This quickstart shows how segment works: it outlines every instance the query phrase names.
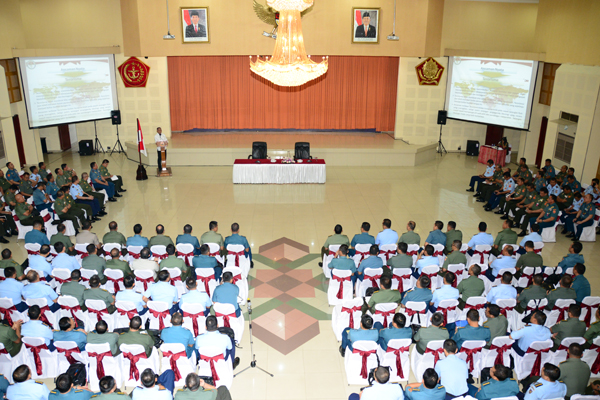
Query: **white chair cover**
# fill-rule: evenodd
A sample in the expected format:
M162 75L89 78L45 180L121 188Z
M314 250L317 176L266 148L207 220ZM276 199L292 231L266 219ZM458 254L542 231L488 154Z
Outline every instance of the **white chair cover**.
M333 269L331 273L332 277L329 281L327 294L329 305L337 305L353 298L352 281L351 282L352 271L346 270Z
M46 349L39 350L39 359L41 363L41 371L38 371L36 367L34 353L29 346L35 347L45 345L45 339L38 337L22 337L23 345L26 349L27 359L26 363L30 368L33 379L39 379L54 378L58 376L58 371L57 352L52 352Z
M414 324L420 325L424 327L430 326L429 325L430 314L428 310L428 305L424 302L420 302L406 301L405 308L401 308L400 312L406 316L407 326Z
M357 269L362 261L370 256L369 252L371 245L369 244L357 244L355 247L355 255L352 257L355 263L356 267Z
M505 365L510 365L510 355L512 352L511 347L514 341L507 336L500 336L493 339L490 348L482 350L482 368L491 367L498 363Z
M431 288L432 290L437 289L442 287L443 283L443 279L442 277L438 275L440 268L438 265L429 265L422 268L421 275L426 275L430 278L431 282Z
M322 260L323 268L323 272L326 278L329 279L331 278L331 270L328 266L328 265L335 256L337 252L339 249L340 245L330 245L329 248L329 252L324 254L323 261Z
M345 300L342 304L338 304L334 309L332 313L332 327L337 340L341 341L342 331L347 328L355 329L359 329L362 314L361 307L363 303L363 298L354 298L356 299Z
M367 384L368 371L378 366L378 358L376 353L378 347L376 342L372 341L357 341L353 343L353 350L352 352L347 349L344 359L344 363L347 381L349 385L358 385ZM366 370L366 374L360 372Z
M107 322L109 332L112 332L114 329L114 319L112 315L108 313L106 303L102 300L96 300L88 299L84 301L87 309L87 317L85 323L85 330L89 332L95 330L95 326L97 322L101 319Z
M375 311L372 315L374 323L378 322L382 324L384 328L388 328L392 321L397 308L398 308L398 303L379 303L375 305Z
M134 270L133 272L136 278L136 281L134 289L135 291L140 293L144 293L147 289L154 281L155 272L151 270Z
M87 343L85 348L88 358L88 380L91 392L99 392L99 380L106 375L112 375L119 387L122 382L121 369L119 361L117 358L112 356L109 343L95 344L91 344ZM100 377L98 369L98 360L100 357L102 365L105 374Z
M129 328L129 324L131 319L135 316L139 316L136 305L130 301L122 301L117 300L115 303L116 310L113 314L114 318L114 329L118 329ZM143 322L142 326L144 326L148 316L148 313L140 316Z
M532 373L532 369L539 354L533 353L527 353L522 357L517 354L514 350L511 350L511 354L515 361L515 372L518 380L521 380ZM531 344L528 351L533 350L540 352L541 361L540 368L543 367L544 363L549 361L551 357L550 353L550 349L553 345L552 339L545 341L536 341Z
M220 245L216 243L206 243L209 247L209 255L216 258L216 259L220 264L224 264L224 257L220 255Z
M596 337L592 342L592 344L589 349L584 350L582 361L586 362L591 370L596 360L600 358L600 337ZM595 373L592 369L591 374L591 378L596 378L600 377L600 371Z
M170 313L169 312L173 304L167 304L166 302L158 301L147 301L148 311L148 319L150 322L149 329L154 330L161 330L172 326Z
M368 288L373 287L379 288L379 280L383 273L383 268L365 268L363 272L364 277L362 281L358 280L356 282L356 297L364 297Z
M243 273L244 277L247 277L250 270L250 261L249 257L243 254L240 255L239 253L244 253L245 249L243 245L237 245L229 244L226 248L228 254L226 260L226 266L235 266L240 267ZM236 265L236 263L236 257L238 261ZM237 255L233 253L238 253Z
M390 371L390 382L395 382L408 381L410 373L409 349L412 342L412 339L391 339L387 345L387 352L378 347L378 352L381 366L387 366ZM400 363L401 369L398 369L398 363Z
M194 256L194 250L195 250L193 245L189 243L180 243L176 245L176 247L177 257L181 259L185 262L188 267L192 265L192 260Z
M238 317L235 316L235 307L231 304L219 303L215 302L213 305L213 309L218 322L218 326L227 326L227 323L234 330L235 340L236 342L240 343L244 332L245 324L244 325L243 313Z
M411 368L415 377L419 383L423 381L423 374L426 369L435 367L435 358L434 353L438 354L439 359L444 359L445 357L443 350L443 340L437 340L428 342L425 353L421 355L417 350L415 345L411 353Z
M518 314L515 309L516 305L516 299L500 299L495 303L499 306L501 314L507 318L508 324L508 329L510 333L514 330L512 325L517 317L518 319Z
M151 368L155 373L159 372L157 365L152 358L156 351L154 350L152 355L148 358L147 357L143 346L139 345L133 345L121 344L120 347L121 353L118 357L119 362L121 367L120 367L125 387L141 386L141 382L138 375L137 380L134 373L130 378L130 372L134 372L136 368L140 376L146 368ZM135 364L135 368L131 371L132 368L131 361L125 356L130 354L136 356L142 356Z
M559 322L568 318L568 308L571 304L575 304L576 301L572 299L557 299L552 310L548 312L546 310L547 317L545 325L546 327L550 328L555 325Z
M577 343L581 345L585 345L586 341L583 337L567 337L562 340L560 345L558 349L552 352L551 353L551 357L549 361L553 364L558 366L559 364L567 359L568 351L569 346L573 343Z
M178 294L178 298L180 298L182 294L186 293L186 288L184 282L182 281L181 274L181 270L178 268L165 268L163 269L168 271L170 275L170 284L174 286L177 290Z
M161 362L161 374L167 370L172 370L173 362L176 369L175 385L177 387L181 387L185 386L185 379L188 374L195 372L195 366L190 359L187 358L185 345L179 343L163 343L160 348L162 353ZM171 360L174 356L176 358L172 363Z
M103 245L103 249L105 254L105 259L108 260L112 259L111 255L110 257L110 252L115 248L121 251L122 247L119 243L107 243Z
M51 275L55 278L55 289L59 294L60 292L60 287L61 287L63 283L69 282L71 280L70 276L72 272L68 269L64 268L54 268L52 271Z
M44 315L48 321L50 326L52 326L55 331L59 329L58 325L58 321L55 314L50 310L46 298L40 298L38 299L26 299L26 304L30 307L34 305L38 305L43 311Z
M127 246L127 248L128 256L127 254L129 264L131 265L135 259L139 259L140 255L141 250L145 247L141 246Z
M56 348L57 355L58 369L57 373L59 374L65 373L71 364L66 355L68 352L74 361L83 363L86 367L86 371L87 373L88 365L87 352L83 351L83 352L80 351L75 341L55 341L53 343Z
M384 265L386 265L388 260L397 253L397 244L390 244L386 245L381 245L379 246L379 250L380 252L378 256L382 259Z
M106 268L103 273L107 280L106 285L105 283L102 288L113 294L119 293L117 292L125 289L123 282L124 275L122 270Z
M196 268L195 271L197 279L197 287L199 291L207 293L211 299L215 289L218 285L217 281L216 281L214 273L214 269L210 268Z
M405 292L414 288L416 281L412 275L412 268L394 268L392 271L392 289L397 290L401 292ZM402 283L402 285L399 284Z
M87 319L87 312L82 311L79 302L75 297L68 295L62 295L58 297L57 303L60 305L61 309L56 312L56 320L60 321L61 318L66 317L73 318L77 321L78 320L84 323Z
M468 340L462 343L461 350L457 353L457 357L462 359L466 361L470 372L474 378L479 379L481 375L482 365L482 353L484 346L486 346L486 341L478 340Z
M230 266L229 265L223 269L223 273L227 272L231 272L233 276L233 282L239 289L238 302L241 306L245 305L248 297L248 290L249 292L247 277L245 277L243 272L240 267Z
M200 356L198 360L198 374L201 376L213 376L216 387L225 386L230 389L233 379L233 373L232 360L229 359L225 360L225 356L220 349L212 346L206 346L198 349ZM214 377L211 370L211 360L214 366L214 369L218 378Z
M581 305L582 311L579 319L585 322L588 329L590 325L596 322L596 311L600 305L600 297L588 296L582 299Z
M183 327L191 331L195 338L200 334L204 333L206 330L205 322L206 320L204 313L206 309L204 305L200 304L188 303L183 303L180 307L182 311L183 319ZM196 321L194 324L194 320Z

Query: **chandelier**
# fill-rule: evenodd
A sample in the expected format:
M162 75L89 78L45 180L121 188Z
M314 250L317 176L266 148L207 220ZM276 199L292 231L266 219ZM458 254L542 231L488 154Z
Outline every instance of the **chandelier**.
M328 57L324 57L320 63L314 62L306 53L304 45L301 23L301 12L312 5L314 0L267 0L267 4L280 12L279 24L276 42L272 57L261 59L259 55L254 62L250 55L250 67L251 71L279 86L285 86L289 87L300 86L326 73L328 68Z

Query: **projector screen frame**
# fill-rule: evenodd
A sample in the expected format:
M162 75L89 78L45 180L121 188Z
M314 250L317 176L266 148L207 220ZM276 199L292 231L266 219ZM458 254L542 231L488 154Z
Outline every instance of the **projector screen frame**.
M105 118L88 119L66 122L58 124L52 124L36 126L32 126L29 116L29 108L27 100L29 95L28 94L23 79L23 72L21 68L21 58L53 58L53 56L44 56L45 57L16 57L16 63L18 67L20 83L27 116L27 122L29 129L39 129L58 126L65 124L74 124L98 121L106 120L110 120L113 118L110 114ZM107 56L110 60L112 56L112 65L109 65L109 69L112 69L114 82L114 97L117 107L112 109L120 110L118 94L118 84L115 54L105 53L102 54L93 54L77 56L77 55L54 56L55 57L74 57L97 56Z
M531 84L532 100L528 112L529 117L528 119L526 128L519 128L500 124L483 122L453 117L451 117L448 111L448 102L450 96L451 82L450 78L453 66L452 60L458 56L448 56L448 71L446 75L446 94L444 100L444 109L448 112L447 119L451 119L457 121L465 122L483 125L487 126L490 125L496 126L517 131L521 131L530 132L531 125L531 121L537 86L537 82L540 66L540 61L534 60L521 60L524 61L531 61L535 63L535 72L532 76L532 86ZM487 58L485 57L474 57L470 56L469 58ZM501 59L497 57L493 59Z

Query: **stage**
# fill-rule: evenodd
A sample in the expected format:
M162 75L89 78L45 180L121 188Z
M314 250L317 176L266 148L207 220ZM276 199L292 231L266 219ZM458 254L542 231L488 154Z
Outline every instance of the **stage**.
M169 143L167 162L168 166L232 166L235 159L247 158L251 152L252 141L266 141L268 146L268 155L272 158L289 156L293 157L295 142L309 142L311 146L311 154L313 158L325 159L328 166L391 166L395 167L421 165L435 159L436 155L437 143L422 145L410 145L395 139L387 133L363 132L228 132L208 132L173 133ZM142 156L142 163L156 167L156 157L155 146L152 142L153 132L145 138L148 157ZM125 144L128 159L138 162L137 144L131 141Z

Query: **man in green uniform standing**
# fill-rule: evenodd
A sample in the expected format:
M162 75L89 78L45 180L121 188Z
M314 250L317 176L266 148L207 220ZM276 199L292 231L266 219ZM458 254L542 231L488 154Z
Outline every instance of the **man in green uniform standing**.
M446 240L446 246L445 250L446 254L452 253L452 245L455 240L462 241L463 237L462 231L456 229L456 221L449 221L447 225Z
M500 254L504 245L507 244L518 244L518 237L516 232L512 230L513 225L512 221L507 219L503 223L503 230L499 232L495 240L494 245L491 252L494 256L498 257Z
M123 333L119 335L118 344L117 342L119 348L121 344L138 344L143 346L145 350L146 356L150 357L154 343L154 339L144 331L144 332L141 331L142 319L138 316L136 316L131 319L128 332Z
M164 225L160 224L156 226L156 235L152 237L149 241L149 243L148 247L151 247L155 245L162 245L166 246L173 243L172 239L168 236L164 235Z
M56 213L61 220L70 220L77 232L80 228L78 220L84 221L85 217L83 211L79 209L73 208L71 204L67 200L63 191L59 190L57 193L57 197L54 204Z
M559 364L560 372L560 381L564 383L567 387L566 399L567 399L576 394L584 394L591 375L590 368L587 363L581 360L583 353L583 346L573 342L569 347L568 352L569 355L567 359Z
M337 224L334 229L334 235L329 236L323 246L321 252L321 259L323 259L324 255L329 253L329 245L343 245L350 246L350 242L348 237L342 233L343 230L341 225ZM319 262L319 266L322 266L322 262Z
M399 243L405 243L408 245L415 244L420 246L420 235L419 235L413 231L416 227L416 222L410 220L407 224L407 232L403 233L400 237L399 239Z
M99 168L100 173L103 178L108 181L109 179L114 183L116 191L120 193L123 192L127 192L125 191L127 190L122 188L123 184L123 181L121 176L117 175L113 175L109 173L108 168L109 161L105 158L102 162L101 166ZM112 178L116 176L116 180Z
M122 270L124 276L133 274L127 261L120 260L121 253L118 248L113 248L110 253L111 259L106 261L106 269Z
M90 288L85 290L83 296L84 302L89 299L98 300L102 300L105 304L109 313L112 314L116 309L114 305L115 303L115 298L112 294L105 290L100 288L100 279L98 275L94 275L89 279Z
M168 257L162 260L159 264L159 270L162 270L166 268L178 268L181 272L181 279L183 282L187 278L189 269L184 260L176 256L176 248L172 243L166 246L166 250Z
M586 324L578 318L581 316L581 306L575 304L571 304L568 309L568 318L554 325L550 329L553 334L552 338L554 343L553 351L556 351L560 345L563 339L570 337L583 337L586 331Z
M15 212L20 222L24 226L33 226L34 222L39 222L44 226L44 221L42 217L39 216L39 212L32 206L34 205L27 204L25 199L23 195L19 193L15 196L16 202Z

